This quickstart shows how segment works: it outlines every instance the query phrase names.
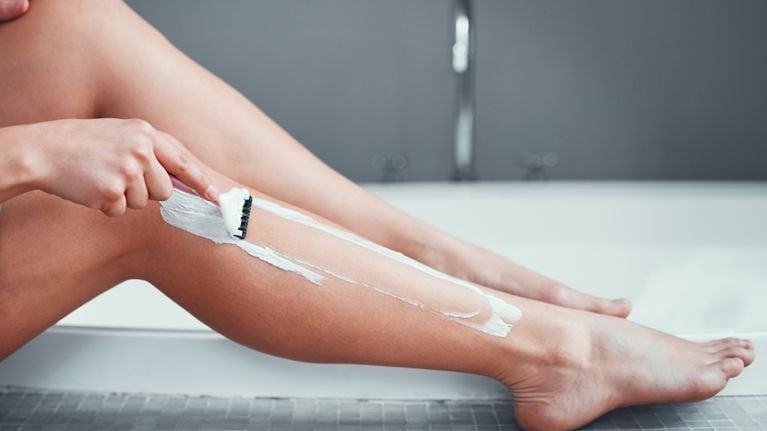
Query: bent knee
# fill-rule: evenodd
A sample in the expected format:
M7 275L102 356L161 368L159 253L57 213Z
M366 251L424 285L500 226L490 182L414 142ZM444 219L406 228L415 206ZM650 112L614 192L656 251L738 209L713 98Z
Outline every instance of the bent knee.
M146 256L151 243L157 235L156 230L161 222L158 205L154 204L142 210L131 210L123 217L109 218L97 210L87 208L35 190L5 202L0 213L0 273L7 275L14 273L38 273L44 275L75 273L86 274L104 271L118 278L142 278Z
M99 45L108 31L112 17L128 7L116 0L38 0L32 2L28 12L18 19L0 25L0 74L3 78L0 82L0 126L36 122L64 118L89 118L95 115L94 101L99 83L99 70L108 64Z

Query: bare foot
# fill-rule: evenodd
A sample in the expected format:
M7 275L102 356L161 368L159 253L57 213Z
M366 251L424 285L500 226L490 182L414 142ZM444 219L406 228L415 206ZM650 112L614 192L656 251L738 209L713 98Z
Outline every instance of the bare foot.
M503 292L564 307L620 317L627 317L631 310L631 302L627 299L605 299L581 292L515 263L500 255L450 236L443 236L443 243L436 247L424 245L414 253L417 259L448 274Z
M539 342L542 346L537 358L526 364L510 364L509 372L501 378L509 387L515 402L515 413L520 426L527 430L565 430L577 428L618 407L641 404L697 401L711 397L723 389L729 379L737 375L754 360L753 346L749 341L733 338L721 339L706 343L695 343L644 327L622 319L577 311L560 309L561 311Z
M499 256L487 252L489 256L485 256L484 272L477 272L467 277L474 282L501 291L564 307L624 318L630 314L631 308L631 302L626 298L612 299L601 298L574 289L568 286Z

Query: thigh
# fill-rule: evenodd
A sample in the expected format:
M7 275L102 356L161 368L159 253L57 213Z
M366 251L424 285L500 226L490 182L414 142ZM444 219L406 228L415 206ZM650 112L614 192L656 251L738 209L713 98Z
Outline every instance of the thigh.
M89 9L105 9L110 2L73 0L59 1L35 0L25 16L13 21L0 24L0 110L0 127L63 118L87 118L95 115L94 100L99 78L93 74L99 64L99 55L94 49L98 26L106 24L93 19L85 20L75 17Z
M153 226L149 220L150 212L131 211L130 215L117 219L110 219L97 211L88 209L40 192L31 192L5 202L0 211L0 329L0 360L78 307L123 280L142 277L146 255L145 242Z

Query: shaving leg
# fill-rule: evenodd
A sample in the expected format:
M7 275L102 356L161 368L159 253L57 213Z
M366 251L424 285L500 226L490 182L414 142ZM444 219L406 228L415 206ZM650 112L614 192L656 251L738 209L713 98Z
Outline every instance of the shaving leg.
M222 240L228 233L199 235L198 228L174 219L178 200L163 204L163 223L169 223L157 251L163 257L172 252L163 245L186 241L197 245L184 253L185 267L169 273L164 266L149 276L164 292L211 326L240 343L271 353L305 361L344 362L442 369L478 373L496 378L506 383L515 399L517 419L527 429L555 430L575 428L614 408L633 404L689 401L707 398L722 390L728 379L737 375L754 359L753 348L746 340L721 340L713 344L693 343L613 317L567 309L499 293L490 293L495 299L522 311L519 315L501 318L509 330L504 334L483 330L493 311L486 297L445 283L450 282L377 250L371 250L333 229L342 229L310 213L290 214L295 208L251 190L254 200L246 243L267 247L285 260L274 263ZM211 178L224 190L240 185L211 174ZM434 311L451 308L465 314L465 320ZM199 269L208 265L219 269L215 279ZM397 295L388 295L369 287L382 284ZM195 217L196 210L180 217ZM468 318L475 308L481 312Z
M270 195L323 216L363 236L457 277L503 291L566 306L622 316L629 314L629 302L612 302L581 293L514 263L503 257L449 235L392 207L334 171L315 157L243 96L181 53L148 24L119 1L57 0L36 0L23 18L0 26L0 71L0 126L61 118L105 116L145 119L158 128L172 133L209 165L237 180Z
M439 313L328 274L318 281L261 259L232 244L221 244L166 223L157 204L116 220L42 193L32 193L7 201L0 216L0 325L11 330L0 333L0 358L67 313L115 283L126 278L147 278L175 301L216 330L241 344L272 354L305 361L372 364L461 371L492 376L507 384L515 400L517 418L526 429L560 430L574 428L617 406L639 403L691 401L712 396L754 359L753 348L747 340L727 339L705 344L693 343L616 318L567 309L496 292L492 296L521 310L521 315L505 335L492 334ZM255 244L288 247L284 256L300 255L317 260L337 253L342 259L329 259L322 264L421 299L435 309L452 308L463 311L481 308L473 323L485 323L490 312L481 297L450 287L437 288L440 279L378 253L361 253L359 246L336 236L299 227L294 220L255 208L247 240ZM223 190L240 185L212 172L211 177ZM288 205L251 190L252 195L290 209ZM307 215L329 226L335 225L312 214Z
M167 202L161 203L161 214L166 223L216 243L236 246L248 254L281 269L301 275L308 281L320 286L332 280L392 297L417 308L476 329L486 334L501 337L506 336L510 328L522 317L519 309L494 296L489 295L476 285L448 276L403 255L392 251L306 213L282 205L265 197L248 198L252 205L248 212L253 224L244 240L234 235L234 230L228 227L224 216L236 209L242 210L244 198L233 201L235 208L221 210L216 206L194 195L177 190ZM222 195L222 202L227 200L227 195L249 194L242 189L234 189ZM374 261L378 264L369 268L354 265L354 261ZM311 247L306 245L336 243L331 253L324 247Z

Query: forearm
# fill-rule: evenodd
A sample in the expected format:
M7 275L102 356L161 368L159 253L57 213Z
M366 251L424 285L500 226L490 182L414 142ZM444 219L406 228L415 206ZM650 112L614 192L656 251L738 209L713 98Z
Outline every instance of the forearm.
M30 142L26 137L26 126L13 126L0 129L0 203L21 194L35 189L38 177L37 156L34 151L34 142Z

